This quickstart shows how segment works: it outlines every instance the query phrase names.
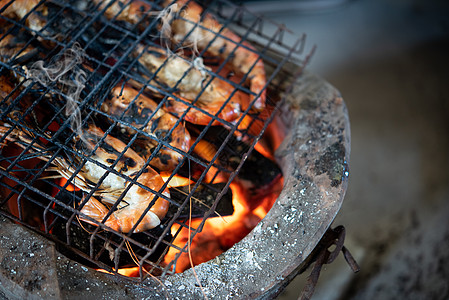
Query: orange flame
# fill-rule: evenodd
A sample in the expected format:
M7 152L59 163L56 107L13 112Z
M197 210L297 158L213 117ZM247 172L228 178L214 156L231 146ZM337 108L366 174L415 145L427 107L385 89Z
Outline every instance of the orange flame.
M213 158L217 151L216 147L210 143L204 140L200 140L192 151L201 157L207 162L211 162ZM213 181L215 183L219 183L226 182L228 178L222 172L221 173L217 167L211 166L209 170L206 174L204 181L210 183ZM191 144L195 142L193 138ZM215 160L215 164L219 163Z
M190 260L188 251L181 253L173 247L170 248L164 259L164 264L169 264L178 256L175 268L175 272L182 272L190 267L207 261L219 255L231 247L245 237L266 215L276 200L283 187L283 177L279 176L267 187L261 187L260 195L252 196L238 180L231 183L230 186L233 196L232 202L234 207L234 212L231 216L215 217L207 219L201 232L197 233L190 241L189 236L193 233L191 228L198 228L202 220L198 219L192 220L189 228L185 228L180 229L180 225L172 226L172 235L176 237L172 243L182 250L185 246L190 253L192 262ZM262 140L256 144L255 149L260 153L269 159L274 160L274 153L281 143L284 136L278 128L278 124L271 123L268 127ZM215 148L211 144L201 141L198 145L197 153L204 158L209 160L213 157ZM248 116L244 125L249 124L250 120ZM254 128L259 128L257 121ZM186 247L189 241L191 242L190 247Z
M245 237L260 221L267 213L276 199L284 183L281 176L274 185L272 194L268 195L261 200L259 205L253 210L249 209L250 205L246 202L249 200L243 188L236 183L231 183L230 187L233 193L233 197L232 201L234 208L234 212L232 216L216 217L210 218L206 220L202 232L196 234L192 240L190 250L194 266L195 265L205 262L219 255L231 247ZM182 228L173 242L173 244L180 248L184 247L188 241L188 236L193 233L187 228ZM191 267L190 261L188 253L182 253L176 263L176 272L182 272ZM167 264L174 260L180 252L172 246L163 260ZM193 219L190 228L196 228L201 224L202 219ZM181 225L172 226L172 234L176 235Z
M76 188L73 184L69 184L66 186L66 190L70 192L77 191L81 190L77 187ZM59 180L58 185L62 187L67 183L67 179L66 178L62 178L60 179Z
M193 234L193 229L198 227L203 219L193 219L187 228L177 224L173 225L171 229L172 235L177 237L171 243L177 247L170 247L164 258L163 264L168 265L179 256L174 267L176 272L182 272L191 267L210 260L224 252L245 237L266 215L276 200L283 186L283 177L279 176L267 187L261 187L261 193L255 197L248 192L238 180L229 184L233 194L232 202L235 211L231 216L211 217L205 221L202 231L198 233L191 239L188 238ZM263 139L255 145L256 150L267 158L274 160L274 152L281 143L283 136L275 126L270 125L267 129ZM216 152L215 146L206 141L200 141L193 151L207 161L211 160ZM186 186L195 183L191 180L175 174L169 181L168 186L173 187ZM205 181L209 182L213 177L215 183L225 182L229 179L222 175L214 178L215 173L219 170L213 166L206 175ZM130 277L139 277L139 266L118 269L117 273ZM171 174L161 174L164 181L169 180ZM78 189L71 184L66 187L70 191ZM63 177L59 183L63 187L67 181ZM179 249L186 248L181 255ZM102 272L111 273L104 270L98 269ZM190 241L190 247L186 246Z
M139 277L139 267L135 266L137 267L133 267L121 268L117 270L117 273L124 276L131 277ZM107 271L103 269L94 269L103 273L110 274L114 274L114 273Z

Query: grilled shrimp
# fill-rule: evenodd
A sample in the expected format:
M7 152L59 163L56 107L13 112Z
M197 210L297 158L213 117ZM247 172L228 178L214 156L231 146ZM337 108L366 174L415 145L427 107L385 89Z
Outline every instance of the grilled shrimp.
M139 44L132 54L146 70L145 78L157 74L150 84L174 93L177 97L189 102L195 101L195 104L207 113L194 109L189 109L184 119L197 125L207 125L212 119L211 114L231 123L241 115L241 103L248 102L243 92L235 90L233 85L217 77L212 78L210 70L202 64L200 60L190 61L178 55L161 48ZM108 7L104 4L100 4L100 8L106 8L105 15L109 19L123 20L136 24L151 7L141 1L130 2L119 0ZM188 109L187 104L172 100L166 110L179 115ZM159 12L160 18L164 19L164 12ZM171 10L175 9L176 5L172 5ZM215 121L214 125L219 124ZM169 23L165 22L165 26Z
M41 30L45 26L46 22L43 17L46 17L48 13L46 7L42 5L35 7L39 4L40 0L16 0L11 2L11 0L0 0L0 10L5 9L1 14L4 16L9 18L22 19L36 7L36 9L29 15L27 16L26 25L31 29L37 31Z
M191 102L196 100L196 105L212 115L216 115L218 112L218 117L229 122L233 121L239 117L241 111L242 93L235 90L233 95L234 87L230 84L216 77L211 80L211 75L200 68L192 65L192 63L179 56L174 54L167 56L166 51L155 47L147 47L143 55L139 56L139 62L144 66L152 73L156 73L155 84L162 83L168 88L175 90L174 94L186 101ZM210 122L211 117L195 109L190 109L185 116L185 120L200 125L206 125ZM179 115L186 111L188 106L179 101L172 100L166 108L169 111ZM143 46L139 46L137 53L143 51Z
M230 63L234 72L243 76L247 75L247 82L251 91L256 95L251 98L255 99L253 109L260 111L265 107L265 99L266 95L265 91L266 79L264 64L254 47L230 30L225 28L221 31L222 26L212 15L208 14L202 15L203 11L201 6L191 0L176 0L173 11L180 14L181 18L174 19L171 25L172 40L176 43L182 43L186 46L192 46L199 49L206 49L207 52L223 59L229 59ZM172 4L173 0L165 0L165 6Z
M180 117L186 110L187 112L184 118L185 120L194 124L201 125L207 125L213 118L207 114L196 108L191 108L189 110L189 105L177 100L169 97L164 108L175 115ZM197 102L195 106L207 112L208 113L226 121L233 121L239 117L241 112L240 109L240 105L234 102L231 102L227 104L223 101L216 101L211 103L205 104L201 102ZM220 122L217 120L212 123L212 125L219 125ZM182 99L186 102L189 100Z
M154 149L158 144L157 140L164 139L175 148L185 152L189 151L190 141L190 134L181 123L175 126L178 119L164 111L162 108L157 109L157 103L144 95L139 95L138 91L129 86L116 86L111 93L111 97L104 102L101 109L111 115L119 117L125 112L123 120L137 128L144 126L142 130L155 138L140 135L135 142L135 149L143 158L148 159L151 155ZM150 165L162 171L172 171L180 162L183 157L180 153L164 146L158 152L155 157L151 160ZM134 133L130 127L126 126L122 126L123 130ZM146 125L149 116L156 111L156 113ZM173 127L174 129L169 137L165 136Z
M109 19L114 19L120 21L125 21L134 24L138 23L151 9L151 5L145 2L141 1L136 1L114 0L107 1L101 0L93 0L93 4L98 5L98 10L102 10L106 8L104 15ZM113 2L111 6L109 2Z
M141 232L158 226L160 222L167 212L169 204L166 200L160 197L156 199L154 194L135 184L133 184L123 197L122 201L125 202L125 207L121 206L118 210L112 213L105 222L105 225L117 231L124 232L129 232L141 217L144 211L151 205L150 210L144 215L142 220L137 226L134 232ZM133 179L138 183L154 191L160 191L164 183L163 179L156 171L149 167L146 167L142 174L137 178L136 175L144 166L145 160L132 150L130 149L125 150L126 145L118 139L108 135L96 150L92 158L97 161L107 166L117 162L114 169L121 174L128 176ZM116 197L110 197L109 194L117 196L121 195L124 189L128 187L131 183L123 178L110 173L102 183L102 187L106 189L102 193L103 201L113 205L116 201ZM105 218L108 210L101 202L92 197L81 210L82 213L100 222ZM83 174L87 182L97 182L104 175L105 170L94 163L88 161L83 168ZM87 146L91 151L104 135L100 129L91 125L85 134L87 141ZM162 192L166 197L171 197L167 189ZM123 156L119 159L119 155L124 152Z
M162 177L150 167L146 167L141 175L137 177L137 173L144 167L145 161L137 153L130 149L125 150L126 145L119 140L108 135L90 157L93 161L88 161L81 167L80 171L76 172L82 161L74 163L72 158L57 156L50 162L55 166L50 170L57 171L63 178L70 179L76 171L75 178L71 181L75 186L88 193L95 188L100 178L107 172L105 168L111 167L115 163L114 170L118 173L128 177L138 183L134 185L127 179L113 173L109 173L94 192L93 196L100 196L103 202L113 206L118 198L124 194L117 208L103 223L114 230L128 233L141 217L142 219L133 232L141 232L158 226L167 213L169 204L164 198L155 199L155 195L139 185L141 185L155 191L160 191L164 183ZM5 135L6 142L13 142L38 154L40 159L47 161L53 156L36 138L32 133L22 128L15 127L3 122L0 125L0 134ZM96 198L91 197L81 209L81 213L99 222L103 221L109 212L108 208ZM104 135L102 130L90 124L85 132L82 144L85 152L90 152ZM161 192L165 197L171 197L167 189ZM94 224L90 219L81 215L80 218L85 221ZM143 213L151 204L151 209L142 217ZM128 191L124 191L132 184ZM79 140L74 146L80 143Z
M185 46L197 49L205 49L208 53L229 61L233 72L245 76L250 89L254 95L251 100L255 100L253 110L260 111L264 109L266 94L265 90L266 76L263 62L253 46L240 38L237 34L226 28L220 31L223 26L209 13L202 16L203 8L192 0L165 0L162 4L166 7L165 11L159 12L157 17L161 18L162 22L160 29L163 38L170 38L175 43L181 43ZM139 0L130 2L123 0L117 0L105 10L106 18L126 21L135 24L141 21L144 15L151 11L151 5ZM205 80L204 76L188 74L178 87L184 93L191 92L189 96L180 96L193 101L202 89L201 85ZM186 63L189 69L190 66L188 62L181 62L175 57L173 66L168 64L163 68L173 73L166 77L168 86L173 86L186 71ZM141 62L150 69L158 68L161 60L165 60L165 52L159 49L153 50L156 57L152 55L142 57ZM233 89L225 83L211 83L211 90L217 89L210 96L218 96L217 99L228 98ZM99 0L93 0L97 3L101 3L99 9L104 8L109 2L104 3ZM171 67L180 68L176 76L176 71L171 71ZM247 107L247 102L242 102L244 111ZM180 14L181 18L173 18L175 14ZM195 69L190 72L195 73ZM233 101L239 103L237 99ZM200 97L209 97L205 95ZM165 82L164 78L160 79Z

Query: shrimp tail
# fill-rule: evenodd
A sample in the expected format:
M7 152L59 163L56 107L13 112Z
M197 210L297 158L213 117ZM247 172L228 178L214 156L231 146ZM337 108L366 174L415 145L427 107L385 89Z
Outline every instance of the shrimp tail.
M85 215L97 221L98 222L102 222L104 218L108 212L109 211L105 205L104 205L98 200L92 197L91 197L81 210L80 212ZM86 218L81 215L80 219L87 222L91 224L95 224L92 221ZM111 214L111 216L109 219L114 218ZM83 199L84 201L84 196Z
M119 212L114 215L113 213L113 218L109 218L104 224L118 231L123 232L130 232L133 227L138 223L133 233L138 233L154 228L160 224L161 222L159 218L153 211L149 210L145 215L140 222L138 222L141 216L141 213L131 216Z
M120 232L129 232L133 228L140 218L141 214L129 214L126 210L119 210L111 214L104 223L105 225L114 230ZM87 203L83 207L80 212L83 214L100 223L104 220L109 211L109 209L97 199L91 197ZM136 233L144 231L155 227L160 224L160 219L151 209L138 224L134 231ZM96 226L96 223L81 215L80 218L81 220Z

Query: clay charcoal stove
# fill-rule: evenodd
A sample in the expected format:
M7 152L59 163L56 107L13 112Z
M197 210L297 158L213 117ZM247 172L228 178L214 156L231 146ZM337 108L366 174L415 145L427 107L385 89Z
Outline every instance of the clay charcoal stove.
M305 50L305 40L281 26L271 35L265 34L266 19L252 15L243 7L221 0L201 5L192 1L43 1L1 1L0 68L0 296L16 298L73 298L88 292L99 297L128 298L156 297L179 298L274 297L301 269L338 212L346 189L350 143L348 118L343 100L335 89L319 78L303 72L311 52Z

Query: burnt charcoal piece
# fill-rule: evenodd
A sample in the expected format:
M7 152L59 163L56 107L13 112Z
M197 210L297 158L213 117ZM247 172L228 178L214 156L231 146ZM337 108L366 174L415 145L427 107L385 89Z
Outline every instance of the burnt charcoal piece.
M282 176L281 171L277 165L272 161L265 157L255 150L253 150L251 154L247 159L243 165L234 181L242 187L245 192L245 204L248 209L252 210L264 203L264 199L272 195L277 186L279 181Z
M178 171L176 175L187 178L191 178L193 180L198 181L205 171L205 167L201 164L195 162L192 160L184 163ZM216 164L217 160L213 165L213 167L209 170L208 174L210 178L214 177L215 178L208 181L207 177L201 181L212 182L216 182L216 179L222 177L227 178L231 172L220 165ZM198 159L201 160L206 164L209 162L201 158ZM199 157L195 153L191 156Z
M255 150L253 150L246 160L237 176L237 180L243 180L250 181L255 188L260 187L267 185L271 183L281 175L281 171L277 164L271 160L267 158Z
M243 190L245 194L245 204L249 210L254 209L263 203L265 198L270 196L277 187L282 176L282 172L276 163L263 155L256 150L254 148L242 166L234 180ZM223 150L219 155L216 164L231 171L235 171L250 148L246 142L239 140L233 135L228 140ZM204 139L218 148L224 141L229 134L227 129L220 127L210 127L207 132Z
M253 149L251 153L246 160L239 172L236 180L243 180L251 182L254 187L261 187L269 184L279 177L281 171L277 164L273 161L260 154L257 150ZM250 149L250 145L249 145L243 141L238 140L235 136L231 136L217 160L218 160L217 164L233 171L237 168L246 152ZM213 144L218 148L225 139L230 131L222 127L215 126L208 129L204 139Z
M192 198L193 203L192 208L192 217L203 217L205 213L212 207L219 193L223 190L225 183L209 184L201 184L195 191ZM214 213L211 214L210 217L233 215L234 209L232 202L232 193L231 189L229 189L223 196L218 203ZM171 199L181 204L189 193L189 186L183 186L185 187L170 188ZM180 218L189 218L189 205L187 205L181 213ZM168 214L170 216L175 214L178 208L177 206L171 204Z

